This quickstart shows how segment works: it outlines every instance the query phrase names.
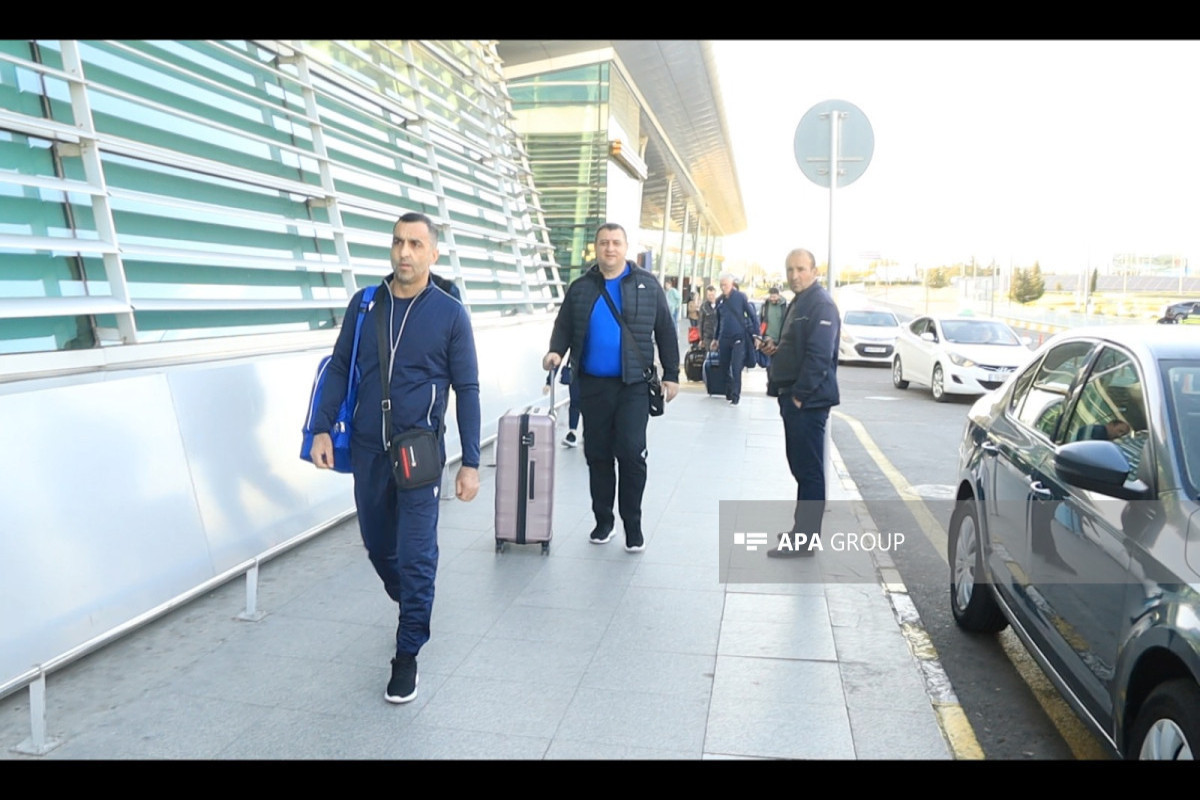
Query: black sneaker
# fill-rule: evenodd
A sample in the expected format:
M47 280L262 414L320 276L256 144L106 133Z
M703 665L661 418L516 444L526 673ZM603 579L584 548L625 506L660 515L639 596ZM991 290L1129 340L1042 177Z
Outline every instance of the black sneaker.
M563 445L567 447L577 447L577 437L575 431L568 431L562 442Z
M624 549L628 552L640 552L645 550L644 538L642 533L639 529L638 531L626 532L626 541Z
M589 541L593 544L605 544L613 538L614 533L614 529L612 525L607 526L597 525L592 531L589 536Z
M384 696L386 701L396 704L401 704L409 702L415 699L417 694L418 675L416 658L412 656L398 656L391 661L392 667L392 673Z

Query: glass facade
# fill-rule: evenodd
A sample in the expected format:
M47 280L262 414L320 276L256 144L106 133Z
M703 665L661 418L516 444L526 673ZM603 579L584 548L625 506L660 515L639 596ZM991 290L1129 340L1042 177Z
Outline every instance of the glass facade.
M573 279L581 266L594 259L592 239L598 226L606 221L610 70L610 63L599 63L509 81L508 85L515 113L521 123L557 264L570 270Z
M391 225L405 211L426 212L439 227L439 273L457 281L474 316L509 315L549 308L562 292L523 143L510 126L512 112L493 43L389 41L134 41L0 40L0 361L9 354L336 328L352 292L387 275Z

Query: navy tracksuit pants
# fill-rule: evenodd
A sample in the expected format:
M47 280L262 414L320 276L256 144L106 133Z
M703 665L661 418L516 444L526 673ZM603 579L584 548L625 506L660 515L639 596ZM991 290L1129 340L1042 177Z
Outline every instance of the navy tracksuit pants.
M728 381L726 389L727 398L735 401L740 399L742 376L746 363L746 352L745 343L743 338L732 339L723 337L719 341L719 357L722 368L728 369Z
M792 532L809 534L820 533L826 498L824 448L826 427L830 409L826 407L812 409L796 408L790 393L777 397L784 428L787 459L790 470L797 483L796 504Z
M440 483L420 489L400 491L396 486L387 454L356 446L351 452L355 499L360 530L369 559L383 583L386 593L400 606L396 638L396 654L415 656L430 637L430 622L438 557L437 533Z

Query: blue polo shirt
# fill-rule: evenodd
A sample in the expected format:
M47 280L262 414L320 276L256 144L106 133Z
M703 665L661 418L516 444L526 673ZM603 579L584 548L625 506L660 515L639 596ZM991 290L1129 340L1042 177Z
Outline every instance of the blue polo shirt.
M622 332L620 324L611 312L602 295L598 296L591 313L585 349L582 360L583 373L599 377L622 377ZM606 279L604 289L609 294L618 313L623 311L620 281L631 272L628 263L621 274L611 279Z

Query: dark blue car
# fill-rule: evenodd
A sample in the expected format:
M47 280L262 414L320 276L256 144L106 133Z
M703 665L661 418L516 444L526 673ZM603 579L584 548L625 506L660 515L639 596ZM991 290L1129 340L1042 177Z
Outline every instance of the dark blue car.
M1118 754L1130 758L1191 759L1200 748L1200 349L1200 336L1184 336L1171 327L1148 325L1077 329L1049 339L1012 381L980 398L971 408L960 448L957 493L949 531L950 599L956 623L966 631L994 633L1010 625L1080 717Z

